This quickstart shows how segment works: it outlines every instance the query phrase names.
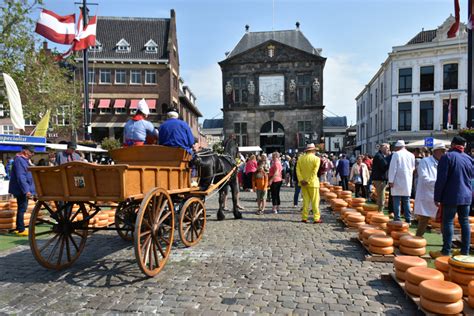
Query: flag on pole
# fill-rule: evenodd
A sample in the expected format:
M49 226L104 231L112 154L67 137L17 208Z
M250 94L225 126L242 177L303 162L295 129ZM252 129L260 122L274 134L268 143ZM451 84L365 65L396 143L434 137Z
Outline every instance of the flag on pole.
M50 114L51 111L48 109L46 113L37 125L35 129L34 136L42 137L46 137L49 126Z
M25 121L23 115L22 103L18 89L16 84L14 80L7 74L3 73L4 80L6 88L7 94L8 99L10 107L10 116L13 126L17 129L25 130Z
M75 14L64 16L60 16L51 11L42 8L39 19L37 22L35 32L39 34L53 42L61 44L72 44L76 34L75 23Z
M454 0L455 10L455 21L449 30L446 37L451 38L455 37L459 29L460 19L460 13L459 0Z
M83 50L91 46L95 46L96 40L96 31L97 17L95 16L91 17L87 25L83 28L83 22L82 11L78 22L77 31L72 48L73 51Z
M446 127L448 130L451 124L451 118L452 108L452 104L451 93L449 96L448 110L447 119L447 127Z

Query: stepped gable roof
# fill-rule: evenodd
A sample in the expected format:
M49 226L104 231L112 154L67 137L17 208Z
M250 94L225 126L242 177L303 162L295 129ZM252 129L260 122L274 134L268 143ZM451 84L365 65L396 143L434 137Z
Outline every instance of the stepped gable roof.
M417 44L422 43L432 42L435 37L436 39L437 31L435 28L434 30L430 30L424 31L424 30L420 32L407 43L407 45Z
M203 129L221 128L223 128L223 119L205 119L203 122Z
M303 34L299 29L295 30L270 31L260 32L246 32L239 42L226 58L227 59L231 58L241 53L257 46L261 44L270 40L273 40L294 48L301 50L314 55L320 56L318 50L313 47L309 41Z
M99 16L97 20L97 33L96 38L101 44L101 49L96 51L91 51L89 55L91 59L109 59L132 60L149 60L168 59L168 41L170 25L170 18L149 18L127 17L113 17ZM117 51L116 46L122 39L131 45L129 52L121 52ZM146 52L146 45L151 40L157 44L157 48L156 53Z
M326 127L347 127L347 117L345 116L341 116L343 117L325 117L323 121L323 126Z

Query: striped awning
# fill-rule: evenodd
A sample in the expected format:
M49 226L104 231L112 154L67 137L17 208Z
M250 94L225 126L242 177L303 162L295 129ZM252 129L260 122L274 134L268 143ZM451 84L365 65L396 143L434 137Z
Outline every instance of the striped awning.
M114 108L125 108L126 100L124 99L116 99L114 103Z
M156 99L148 99L150 100L146 100L147 106L148 104L149 109L156 109Z
M110 106L110 104L111 100L109 99L101 99L99 102L98 108L109 108Z
M136 99L132 99L134 100L131 100L130 107L128 108L133 109L137 109L138 105L138 104L140 100Z

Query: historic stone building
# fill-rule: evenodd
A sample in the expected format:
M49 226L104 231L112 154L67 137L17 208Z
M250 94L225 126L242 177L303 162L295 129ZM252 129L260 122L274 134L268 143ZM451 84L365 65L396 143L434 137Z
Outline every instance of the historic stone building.
M219 62L222 72L223 109L224 115L224 135L236 134L240 146L260 146L265 152L302 150L307 142L319 143L321 139L323 115L323 71L326 60L321 54L321 49L315 49L301 31L297 22L295 30L260 32L250 32L246 25L246 32L232 51L226 54L225 60Z

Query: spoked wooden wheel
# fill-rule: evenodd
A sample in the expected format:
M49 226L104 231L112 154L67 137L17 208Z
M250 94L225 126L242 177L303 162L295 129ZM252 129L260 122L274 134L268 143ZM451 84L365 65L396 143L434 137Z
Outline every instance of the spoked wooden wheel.
M141 203L135 226L134 237L135 253L136 259L142 272L148 276L154 276L162 270L168 260L173 241L174 231L174 209L172 201L168 193L164 190L160 188L153 188L145 197Z
M180 211L179 232L181 240L185 246L189 247L194 245L198 243L201 239L203 235L205 229L206 221L206 210L204 204L201 199L196 197L192 197L186 201Z
M115 226L117 230L118 235L123 239L129 241L133 241L134 227L136 221L137 215L140 205L141 200L135 201L129 202L124 202L120 203L116 210L115 217Z
M84 248L87 237L87 229L89 221L87 218L90 213L84 202L68 202L60 205L56 202L55 206L50 205L46 202L38 201L32 213L29 228L29 239L30 247L35 258L42 266L50 269L61 270L73 264L79 257Z

